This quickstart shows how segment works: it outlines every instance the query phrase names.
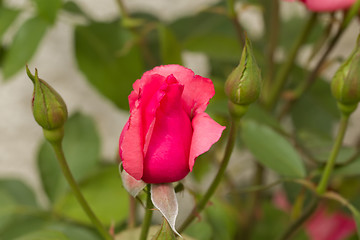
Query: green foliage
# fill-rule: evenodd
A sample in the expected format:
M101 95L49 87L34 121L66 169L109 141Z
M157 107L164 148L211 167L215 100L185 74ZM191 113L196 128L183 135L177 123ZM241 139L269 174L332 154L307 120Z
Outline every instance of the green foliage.
M159 230L156 234L152 239L153 240L174 240L176 239L175 235L170 226L165 218L163 218L163 222Z
M46 230L42 230L44 231L39 231L33 232L24 236L15 239L18 240L71 240L62 233L57 231Z
M180 44L170 29L163 25L159 25L158 28L159 35L160 45L162 60L162 64L182 64L182 60L181 56L182 48Z
M98 169L97 173L85 179L80 185L81 191L91 207L102 223L108 226L114 222L121 222L126 219L128 212L128 194L122 185L117 166L111 166ZM86 224L90 224L91 222L87 216L80 207L78 202L72 192L66 194L55 203L55 212L70 219Z
M80 226L63 222L54 222L46 227L46 229L58 231L62 233L68 237L70 239L74 239L74 240L78 239L95 240L99 240L103 239L95 232L95 230Z
M334 172L335 175L340 176L359 176L360 174L360 157L357 157L353 162L337 169ZM348 160L349 158L345 159Z
M65 125L65 134L63 142L64 151L70 168L76 180L79 181L83 180L86 176L90 175L96 169L99 162L100 146L100 140L95 126L92 119L77 112L75 115L71 116ZM59 165L50 144L45 141L40 148L38 158L38 166L44 189L49 198L52 202L56 202L58 199L64 192L67 188L67 184L63 176Z
M3 70L2 68L4 78L6 79L14 75L18 71L23 68L25 65L32 57L45 34L48 26L48 23L40 17L33 17L25 22L20 28L17 32L12 43L9 47L4 58L3 63Z
M205 209L205 214L207 221L211 227L213 235L212 234L212 239L220 239L227 240L234 239L235 234L237 230L236 221L236 211L234 211L233 206L228 205L224 202L217 200L213 200L212 205Z
M339 118L339 113L336 106L336 102L331 93L329 83L322 80L318 80L310 90L298 101L294 107L291 112L292 120L296 128L298 133L300 133L304 131L313 133L318 135L324 137L330 138L333 125Z
M58 10L59 10L62 4L62 0L31 0L35 2L37 8L37 12L38 16L49 22L51 24L53 24L55 22Z
M29 214L16 214L18 215L13 215L12 221L10 222L1 230L0 235L2 239L12 240L30 233L41 229L44 228L49 221L49 215L47 216L36 216Z
M70 13L79 15L83 16L87 18L89 18L87 14L80 8L76 2L72 1L66 1L63 5L63 10L64 10Z
M230 20L224 15L205 11L196 15L179 19L168 26L174 31L174 32L178 40L183 43L184 49L195 52L202 52L212 59L217 59L223 61L232 60L235 64L239 61L241 54L241 49L234 29Z
M74 31L74 56L79 69L92 86L121 110L128 110L128 97L133 83L146 70L160 64L183 64L182 57L185 51L204 54L209 65L209 77L214 83L216 94L206 109L212 117L223 125L228 125L228 99L224 93L224 82L240 60L242 44L226 8L226 0L195 14L180 18L170 23L162 21L150 13L132 12L124 19L115 18L105 21L94 20L76 1L48 0L31 0L31 4L22 9L9 8L0 0L0 66L5 80L11 78L30 61L49 27L53 27L64 17L70 16ZM331 95L328 82L318 77L312 86L295 104L286 115L291 117L279 122L278 115L285 102L298 92L285 91L273 112L263 109L264 99L250 106L242 121L240 145L242 152L247 147L256 159L269 170L275 171L280 177L305 178L309 171L309 181L317 182L311 177L322 169L334 142L333 130L339 119L336 102ZM21 181L12 179L0 179L0 239L10 240L75 239L100 240L101 236L91 226L90 221L76 200L63 176L51 146L44 141L39 150L37 164L43 189L49 200L47 209L40 205L31 189ZM94 123L90 117L77 113L68 120L65 127L64 152L72 172L90 206L108 230L115 224L116 239L138 239L140 228L123 230L128 214L128 195L122 186L117 164L101 164L100 159L100 139ZM251 201L253 192L236 192L244 183L232 182L232 175L221 185L227 192L218 191L201 215L201 220L193 223L184 233L199 240L218 239L233 239L240 236L247 209L241 204ZM289 213L278 209L269 201L273 196L273 192L261 192L258 208L255 212L256 225L252 228L249 239L276 239L286 228L289 221ZM358 183L354 183L360 174L360 157L347 164L358 150L353 147L341 147L330 187L353 201L355 207L359 207ZM270 72L268 66L272 66L274 76L283 63L277 58L270 64L268 56L273 32L271 28L273 1L254 0L243 0L240 14L245 13L248 5L255 5L262 16L265 28L263 36L258 39L252 39L254 56L263 72ZM306 23L301 15L287 19L280 19L278 40L276 48L287 55ZM226 142L226 131L216 147L198 157L192 175L199 183L219 165L215 164L223 150L222 143ZM284 88L297 89L308 77L309 69L293 65ZM297 183L292 182L283 184L291 205L303 196L305 207L310 192ZM150 228L149 239L176 239L166 221L162 225ZM323 22L318 21L304 43L313 46L315 42L327 42L329 35L324 36ZM306 165L285 134L290 132L301 147L318 162ZM354 218L360 231L360 215L357 209L351 208ZM294 239L309 239L302 229ZM14 39L9 42L6 35L14 30ZM329 62L322 63L322 72ZM19 25L12 29L14 21ZM314 53L320 48L315 45Z
M75 29L75 50L76 58L79 68L84 74L92 85L117 106L122 109L128 109L127 97L130 93L132 88L132 83L137 79L141 77L141 74L144 70L139 47L138 47L135 39L131 32L121 27L119 20L107 23L101 22L91 22L87 25L83 26L77 26Z
M255 227L253 236L251 238L252 240L269 239L277 239L284 231L289 221L287 213L277 208L269 202L265 202L261 207L261 213L259 221ZM306 235L302 229L299 234L293 240L303 240L310 239Z
M244 142L248 148L260 163L273 170L279 174L288 177L301 178L305 176L305 169L301 158L297 152L291 144L282 136L270 128L264 125L260 125L254 122L249 121L243 124L242 134L242 138Z
M29 187L19 180L11 179L1 179L0 182L0 189L3 191L7 192L16 203L20 205L31 207L38 207L38 205L37 201L33 192Z
M285 21L281 21L281 32L279 41L279 45L283 47L287 52L292 47L294 42L296 38L300 33L299 30L303 29L306 23L305 18L301 16L297 15L296 15ZM324 30L324 28L323 24L319 21L318 21L313 28L310 35L307 38L305 43L310 44L315 42L321 35ZM308 19L311 16L307 16Z
M18 16L19 12L20 11L8 8L7 8L0 6L0 41L6 31L10 26L16 18Z
M185 234L189 235L189 236L193 237L198 240L206 240L211 239L211 237L213 234L213 230L210 224L203 220L202 221L198 221L192 224L185 230Z

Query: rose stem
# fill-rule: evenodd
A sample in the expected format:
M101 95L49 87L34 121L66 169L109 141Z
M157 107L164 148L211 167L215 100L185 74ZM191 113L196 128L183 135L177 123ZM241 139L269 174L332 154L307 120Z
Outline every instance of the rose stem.
M280 93L285 84L293 65L299 49L303 44L313 27L316 21L317 17L317 13L312 13L312 14L299 37L298 38L291 49L284 63L281 67L277 73L274 82L270 84L274 87L273 88L269 95L265 105L270 111L274 107L280 95Z
M147 189L147 197L146 210L143 223L142 226L140 237L139 239L142 240L146 240L149 230L151 222L153 211L153 205L151 199L151 188L150 184L148 184Z
M128 226L126 226L130 229L134 228L136 224L136 199L132 196L129 194L128 193L129 199L129 211Z
M320 71L323 64L327 57L335 46L345 30L346 30L354 16L359 12L360 6L360 0L357 0L352 6L345 16L337 32L334 36L330 41L325 51L315 67L306 80L301 83L294 91L295 95L294 98L288 101L281 110L279 115L279 119L282 119L286 114L291 109L294 104L311 86L315 81L317 76Z
M237 34L239 40L240 48L243 48L245 39L244 33L242 27L239 22L237 14L235 10L235 5L234 0L227 0L228 17L229 17L233 24Z
M321 196L321 195L325 193L329 180L331 174L338 154L340 149L342 145L343 139L345 135L348 124L349 115L342 114L341 117L339 130L337 135L333 146L325 167L322 177L318 186L316 190L317 194ZM303 224L313 213L315 211L318 204L319 200L318 196L315 196L312 200L310 204L305 210L301 216L294 222L290 225L280 239L285 240L290 239Z
M214 193L216 189L220 183L230 159L230 157L234 147L236 137L236 133L238 128L238 122L235 122L233 118L232 120L227 143L223 159L218 171L215 177L207 191L200 201L195 205L190 214L186 219L182 225L180 226L179 231L180 233L186 229L192 222L198 214L202 211L209 200Z
M274 57L279 37L280 26L279 1L272 1L271 4L270 18L265 21L269 22L269 26L267 27L271 30L264 34L268 35L267 58L267 71L266 76L267 80L264 80L268 83L272 83L273 82L273 78L275 67Z
M326 190L329 180L331 174L337 157L340 149L342 145L343 139L345 135L346 131L348 125L349 115L342 114L341 117L339 130L334 144L330 154L329 159L328 159L321 179L319 184L317 188L317 194L322 195Z
M61 168L63 173L75 196L82 208L90 219L96 228L104 238L104 239L108 240L112 240L113 239L108 232L107 232L102 224L91 209L81 192L79 187L76 182L70 170L63 152L62 145L61 141L57 141L55 142L50 142L53 148Z

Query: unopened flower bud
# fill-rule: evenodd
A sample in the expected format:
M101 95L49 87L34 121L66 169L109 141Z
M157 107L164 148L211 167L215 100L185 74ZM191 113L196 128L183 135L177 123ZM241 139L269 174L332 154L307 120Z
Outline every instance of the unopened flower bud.
M240 105L246 105L250 104L254 102L258 99L260 92L262 83L261 78L261 72L256 62L252 49L250 41L246 38L244 47L240 61L239 65L235 68L229 76L225 84L225 91L230 100L234 103Z
M337 99L338 103L342 105L341 111L346 106L350 107L349 109L355 110L357 105L360 100L360 47L358 43L356 48L347 60L343 63L335 74L332 80L331 84L331 88L333 96Z
M34 84L34 88L32 104L32 109L34 117L37 123L44 129L44 133L53 130L57 129L62 128L68 116L66 104L64 102L61 96L49 85L43 80L38 77L37 69L35 69L35 76L31 73L27 65L26 68L27 74Z

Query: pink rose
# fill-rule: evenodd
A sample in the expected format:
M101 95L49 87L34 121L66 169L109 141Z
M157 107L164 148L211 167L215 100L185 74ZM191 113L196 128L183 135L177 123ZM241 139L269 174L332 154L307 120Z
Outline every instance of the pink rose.
M344 213L340 211L332 212L334 213L327 212L325 205L320 205L317 209L313 215L305 224L304 228L308 235L310 240L340 240L350 236L356 232L356 224L353 218ZM275 206L284 211L290 213L292 207L288 201L285 193L281 191L275 193L273 200Z
M178 181L184 178L192 169L196 158L210 148L220 137L225 128L214 121L204 112L210 100L215 93L213 84L210 79L195 75L190 69L177 65L166 65L157 67L144 73L142 77L133 84L133 90L129 96L130 117L121 134L119 142L119 152L125 171L137 180L141 179L147 183L165 183Z
M356 0L299 0L303 2L309 10L317 12L327 12L340 10L349 8Z
M339 211L331 213L326 211L326 209L322 204L314 214L305 225L306 231L312 240L338 240L345 239L355 233L356 233L356 224L352 217L346 214Z

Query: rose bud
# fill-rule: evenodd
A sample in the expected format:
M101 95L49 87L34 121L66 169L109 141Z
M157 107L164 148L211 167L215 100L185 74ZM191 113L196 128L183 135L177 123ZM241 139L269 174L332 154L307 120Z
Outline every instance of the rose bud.
M341 109L350 113L355 110L357 105L360 100L360 53L359 42L356 48L347 60L343 63L335 74L332 80L331 85L332 94L337 100L340 105Z
M142 77L133 84L133 90L129 96L130 117L122 131L119 142L119 153L125 171L134 178L149 183L168 183L182 180L192 169L197 157L208 150L220 137L225 127L218 124L204 112L215 92L213 84L210 79L195 75L190 69L177 65L166 65L157 67L144 73Z
M248 105L254 102L258 99L260 92L262 83L261 78L261 72L256 62L252 49L250 41L246 37L246 39L239 65L233 70L227 79L225 85L225 92L230 100L232 102L238 105Z
M43 80L38 77L37 69L35 69L35 75L34 77L26 65L27 76L33 81L34 87L32 105L32 109L34 117L37 123L45 130L52 130L62 128L68 116L66 104L64 102L61 96L49 85Z

